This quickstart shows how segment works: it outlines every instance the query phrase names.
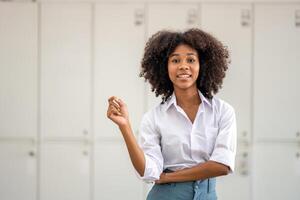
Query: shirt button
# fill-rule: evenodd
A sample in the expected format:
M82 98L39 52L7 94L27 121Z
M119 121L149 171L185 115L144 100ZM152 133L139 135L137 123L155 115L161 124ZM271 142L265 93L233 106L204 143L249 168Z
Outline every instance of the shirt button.
M198 186L196 184L195 188L198 189Z

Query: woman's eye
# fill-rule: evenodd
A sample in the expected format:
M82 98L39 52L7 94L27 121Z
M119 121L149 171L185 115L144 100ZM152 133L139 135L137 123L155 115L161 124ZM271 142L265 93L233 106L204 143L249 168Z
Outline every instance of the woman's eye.
M195 61L195 59L191 58L189 59L188 60L189 63L194 63Z
M179 61L179 59L174 59L170 61L173 63L178 63Z

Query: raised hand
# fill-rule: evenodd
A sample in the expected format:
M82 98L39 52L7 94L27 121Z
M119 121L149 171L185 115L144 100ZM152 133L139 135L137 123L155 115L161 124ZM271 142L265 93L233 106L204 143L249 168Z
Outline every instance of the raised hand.
M129 116L126 104L120 99L114 96L113 96L108 99L109 107L108 105L107 116L110 119L120 127L120 126L124 126L129 125Z

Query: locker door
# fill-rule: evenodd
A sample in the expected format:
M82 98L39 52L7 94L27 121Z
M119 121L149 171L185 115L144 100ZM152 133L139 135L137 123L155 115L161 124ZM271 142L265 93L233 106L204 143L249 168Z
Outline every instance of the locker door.
M148 38L155 33L163 29L179 31L183 31L189 28L199 27L199 9L197 4L183 3L178 3L174 4L170 3L153 3L148 5L148 15L147 34L147 38ZM161 102L161 97L155 97L154 92L151 92L150 84L147 83L146 88L147 86L147 109L149 109Z
M59 3L45 3L41 5L41 127L42 135L48 137L79 137L89 134L90 119L91 69L91 6L85 3L71 4L67 3L63 4Z
M6 200L36 200L37 188L36 180L37 174L36 161L36 151L35 146L32 142L22 141L0 141L0 193L1 199Z
M89 166L90 155L89 146L79 141L68 142L66 141L56 141L47 141L42 144L41 153L40 197L39 199L44 200L88 200L90 197L90 164Z
M13 137L20 138L37 136L37 80L37 29L37 5L32 3L6 3L0 2L0 87L0 137Z
M220 199L251 199L249 170L250 154L248 144L251 138L251 90L252 70L251 66L252 48L252 8L250 4L223 4L207 3L201 5L201 26L203 30L212 34L226 46L227 46L230 53L231 61L223 83L223 88L218 92L217 96L231 104L234 108L236 112L238 135L238 147L236 159L236 172L232 175L218 178L217 187L218 188L217 192ZM236 189L240 192L231 192Z
M94 91L94 118L95 136L98 138L121 138L118 128L106 117L106 113L108 106L108 98L111 96L116 96L122 99L127 104L131 121L132 128L136 134L144 109L144 81L139 77L140 69L140 64L143 53L144 43L144 6L140 4L97 4L95 10L95 52Z
M299 118L300 108L299 104L300 100L300 94L299 89L300 81L299 76L300 70L299 66L300 60L300 4L278 4L274 5L266 4L257 4L255 7L255 18L254 63L254 126L255 138L258 140L264 139L287 140L292 140L296 137L296 132L300 131Z
M141 180L139 180L131 163L130 158L128 154L126 146L123 141L112 141L108 140L100 144L98 143L95 147L95 182L96 182L94 190L95 192L95 199L116 200L114 199L134 200L138 200L145 199L143 191L143 185Z
M140 121L144 111L144 81L139 77L140 67L140 62L143 54L145 29L144 12L144 5L140 4L116 4L102 3L95 6L95 47L94 45L95 52L94 91L94 113L95 147L94 167L95 171L94 190L95 199L127 199L138 200L143 199L143 183L136 176L121 134L117 126L106 117L106 113L108 105L107 99L111 96L116 96L122 99L127 104L132 128L136 135Z
M254 160L255 162L253 166L254 176L253 182L254 200L263 200L267 199L278 200L285 199L294 200L298 200L300 195L299 187L300 185L300 144L286 142L286 143L263 143L257 143L254 149Z

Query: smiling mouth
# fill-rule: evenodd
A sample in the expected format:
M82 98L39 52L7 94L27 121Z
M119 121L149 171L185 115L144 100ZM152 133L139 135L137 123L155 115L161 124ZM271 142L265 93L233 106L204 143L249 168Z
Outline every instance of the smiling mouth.
M189 78L193 75L185 74L180 74L175 77L179 78Z

